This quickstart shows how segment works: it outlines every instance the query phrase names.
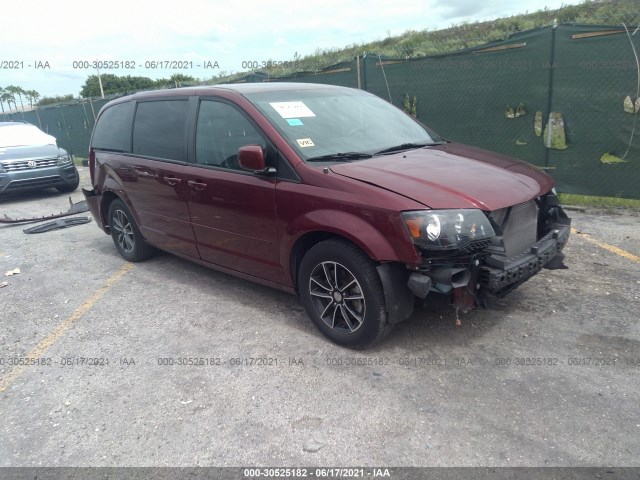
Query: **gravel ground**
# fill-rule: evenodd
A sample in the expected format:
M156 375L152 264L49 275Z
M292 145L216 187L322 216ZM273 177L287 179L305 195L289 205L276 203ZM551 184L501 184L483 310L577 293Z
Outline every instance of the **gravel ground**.
M0 226L0 273L18 267L21 273L0 279L9 283L0 292L2 311L0 347L0 466L294 466L298 465L479 466L639 466L640 424L637 387L640 370L640 262L639 216L630 212L570 211L576 231L566 249L568 270L544 271L505 298L464 316L458 328L451 310L436 302L420 310L379 345L360 353L333 346L315 330L296 297L213 271L164 253L136 265L127 264L94 223L37 235L24 235L22 226ZM68 209L67 196L50 191L0 198L0 214L35 216ZM35 349L45 364L11 366ZM632 255L625 257L603 248L598 242L616 246ZM182 359L193 359L209 365L177 365ZM72 195L75 202L83 199L79 190ZM84 184L88 170L81 169Z

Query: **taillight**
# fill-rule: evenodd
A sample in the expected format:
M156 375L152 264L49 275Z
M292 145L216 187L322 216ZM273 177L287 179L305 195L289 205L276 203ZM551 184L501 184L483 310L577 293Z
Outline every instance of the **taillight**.
M92 186L94 185L95 162L95 152L93 148L93 147L90 148L89 157L89 166L91 182Z

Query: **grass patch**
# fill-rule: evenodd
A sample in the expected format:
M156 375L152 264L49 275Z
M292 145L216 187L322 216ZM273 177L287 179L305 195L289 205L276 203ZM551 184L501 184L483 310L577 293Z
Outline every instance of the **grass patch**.
M560 202L565 205L574 205L607 208L628 208L640 210L640 200L615 197L603 197L582 195L561 193L560 192L559 197Z
M77 166L83 166L83 160L85 160L84 158L76 156L74 156L74 164Z

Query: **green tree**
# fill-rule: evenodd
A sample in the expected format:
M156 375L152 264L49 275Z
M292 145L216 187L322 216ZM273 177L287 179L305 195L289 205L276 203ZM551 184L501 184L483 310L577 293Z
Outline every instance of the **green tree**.
M191 76L178 73L168 78L162 78L156 79L154 83L156 88L174 88L184 86L188 86L193 85L198 83L198 80Z
M37 103L37 106L42 106L68 102L74 99L72 94L68 94L66 95L60 95L49 97L46 96L41 98Z
M156 84L153 80L147 77L135 76L118 76L111 74L100 74L103 87L104 95L131 93L136 91L155 88ZM101 95L98 77L97 75L90 75L81 89L80 94L83 98L96 97Z

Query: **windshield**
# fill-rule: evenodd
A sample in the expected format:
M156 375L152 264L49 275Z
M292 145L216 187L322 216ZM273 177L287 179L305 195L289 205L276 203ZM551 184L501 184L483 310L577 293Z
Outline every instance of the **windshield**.
M48 135L33 125L21 124L16 125L5 125L0 127L0 147L36 146L47 145L56 145L56 141L55 137Z
M261 111L305 161L350 161L369 158L373 155L436 144L443 141L434 133L428 131L416 121L389 103L373 95L358 90L337 88L319 88L282 91L274 91L244 94L248 99Z

